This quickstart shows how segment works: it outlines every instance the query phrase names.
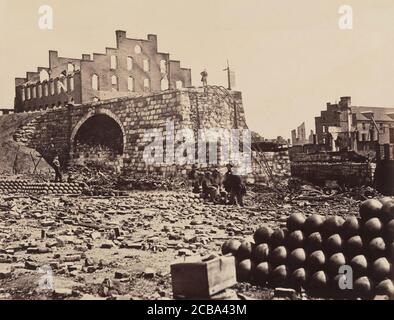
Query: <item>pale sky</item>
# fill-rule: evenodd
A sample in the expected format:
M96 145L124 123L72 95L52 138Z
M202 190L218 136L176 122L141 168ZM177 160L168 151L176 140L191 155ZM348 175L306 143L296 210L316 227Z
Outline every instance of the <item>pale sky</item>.
M280 135L290 138L290 131L306 120L308 133L314 126L314 119L328 102L335 102L342 96L352 96L353 105L380 106L394 106L394 0L198 0L104 0L0 0L0 107L13 107L15 77L24 77L26 71L36 71L37 66L48 66L48 49L58 50L60 56L80 58L82 53L104 52L105 48L115 46L115 30L126 30L129 38L144 38L150 33L158 35L159 51L172 53L171 58L181 60L182 66L192 68L194 85L200 85L200 73L205 67L209 74L209 84L226 85L226 75L223 71L227 58L235 70L237 79L237 89L243 92L244 103L248 126L269 139ZM46 3L54 8L54 29L50 31L38 29L38 8ZM354 18L353 30L341 30L338 26L340 5L352 5Z

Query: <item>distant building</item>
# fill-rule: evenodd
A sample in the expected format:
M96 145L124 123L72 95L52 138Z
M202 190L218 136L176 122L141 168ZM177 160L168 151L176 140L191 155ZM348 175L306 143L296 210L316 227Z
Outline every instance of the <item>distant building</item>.
M291 134L292 138L292 145L295 146L299 146L304 145L309 143L309 137L307 140L306 135L305 123L302 123L296 130L292 130Z
M0 115L5 115L12 114L14 113L14 109L10 109L2 108L4 109L0 109Z
M327 109L321 112L320 116L315 118L317 141L320 144L325 144L329 150L337 151L344 150L352 150L365 155L374 153L377 143L381 144L394 143L394 108L371 107L359 106L352 106L351 101L351 97L341 97L339 102L334 104L327 103ZM373 120L377 123L378 128L375 127Z
M49 67L38 67L36 72L27 72L26 78L15 78L15 85L16 92L15 101L15 112L22 112L39 110L54 107L63 106L69 103L82 104L98 100L103 100L127 96L132 96L147 92L157 92L191 86L191 69L181 68L179 61L170 60L170 54L158 52L157 35L148 35L147 39L127 39L125 31L116 31L116 48L107 48L104 54L94 53L92 58L90 54L83 54L81 59L59 57L57 51L49 51Z

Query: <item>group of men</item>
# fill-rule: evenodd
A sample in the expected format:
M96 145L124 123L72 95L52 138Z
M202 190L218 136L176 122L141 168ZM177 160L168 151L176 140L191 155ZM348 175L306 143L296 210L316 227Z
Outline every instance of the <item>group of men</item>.
M214 203L237 205L244 206L243 198L246 193L246 189L241 177L233 172L233 166L229 163L227 166L227 171L223 176L217 168L203 172L202 171L198 171L195 165L190 172L188 177L193 187L193 192L196 193L202 194L203 198L208 199Z

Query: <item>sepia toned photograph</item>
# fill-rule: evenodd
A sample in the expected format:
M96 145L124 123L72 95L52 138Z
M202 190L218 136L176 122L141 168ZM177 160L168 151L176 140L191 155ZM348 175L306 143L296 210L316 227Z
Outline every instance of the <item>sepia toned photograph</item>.
M390 0L307 0L289 1L261 0L165 0L67 0L0 0L0 300L116 300L149 301L141 310L145 318L165 316L176 318L195 316L248 316L251 312L250 301L299 300L394 300L394 2ZM186 308L184 301L198 301Z

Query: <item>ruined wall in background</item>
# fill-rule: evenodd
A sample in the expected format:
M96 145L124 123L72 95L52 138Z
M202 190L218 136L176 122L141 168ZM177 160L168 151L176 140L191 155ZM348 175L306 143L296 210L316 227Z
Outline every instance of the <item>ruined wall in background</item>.
M264 168L263 162L266 161L266 163L271 170L272 176L275 181L280 181L291 177L290 166L289 152L287 151L269 152L253 152L253 159L252 163L253 173L247 176L250 182L266 183L270 183L271 179Z
M298 154L292 155L291 168L291 176L303 179L319 185L325 185L327 181L335 181L342 185L350 186L369 185L372 183L376 165L372 163L362 162L356 162L346 161L340 157L327 154L318 153L320 154Z

